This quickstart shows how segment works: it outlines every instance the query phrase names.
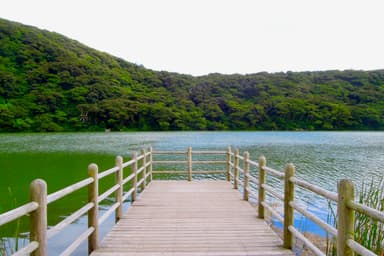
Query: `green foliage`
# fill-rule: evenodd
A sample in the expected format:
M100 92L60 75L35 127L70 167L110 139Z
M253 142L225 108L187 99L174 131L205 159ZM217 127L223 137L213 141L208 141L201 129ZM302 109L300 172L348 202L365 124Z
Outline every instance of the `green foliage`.
M346 71L267 73L261 73L245 75L226 75L214 74L198 77L166 72L156 72L90 48L58 34L0 19L0 131L6 132L29 131L56 131L103 130L107 128L113 130L344 130L382 130L384 126L384 70L370 71Z

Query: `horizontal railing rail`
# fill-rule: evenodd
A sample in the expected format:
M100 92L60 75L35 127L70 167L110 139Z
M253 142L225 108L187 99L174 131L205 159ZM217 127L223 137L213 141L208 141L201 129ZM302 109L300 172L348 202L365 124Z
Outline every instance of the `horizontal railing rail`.
M355 212L363 214L376 221L384 222L384 212L369 207L355 201L354 186L350 180L341 180L338 184L337 193L329 191L295 176L295 165L287 164L283 172L267 166L265 157L261 156L257 161L250 160L249 152L243 152L242 156L237 148L232 152L231 146L225 151L193 151L190 146L186 151L165 151L141 150L140 154L134 153L129 161L124 162L122 157L118 156L114 167L99 173L97 164L90 164L87 169L89 177L48 195L46 183L42 180L36 180L31 183L31 201L10 211L0 214L0 226L16 220L21 217L30 215L30 242L13 255L47 255L47 246L48 240L54 237L64 229L84 215L88 215L88 228L81 234L63 251L61 255L69 255L75 251L81 243L88 239L88 252L90 253L99 247L99 226L115 212L115 223L122 217L123 203L130 198L135 201L139 191L143 191L153 179L153 174L185 174L190 182L194 174L225 174L227 181L232 182L234 189L241 189L243 199L248 201L250 196L256 200L258 207L258 217L264 219L266 210L278 221L283 224L283 247L293 249L295 238L299 240L316 255L326 255L318 248L294 226L295 211L311 220L337 240L337 255L351 255L355 252L365 256L375 254L354 240L354 216ZM331 225L305 209L295 199L295 187L299 187L308 192L313 193L337 204L337 228ZM55 225L48 229L47 222L47 206L86 187L88 191L88 202ZM111 175L115 175L115 183L99 194L99 180ZM194 170L192 165L223 165L225 170ZM282 193L276 186L272 186L267 183L267 174L272 176L283 182ZM186 165L186 170L154 170L154 166L171 165L175 166ZM101 202L111 197L115 200L101 216L98 209ZM167 159L152 160L154 155L184 155L185 159L181 160ZM279 212L265 197L269 196L279 200L283 206L283 212ZM193 155L209 155L209 159L193 159ZM130 167L130 172L124 176L124 168ZM123 189L128 186L128 191Z
M168 156L177 155L185 155L185 159L181 160L153 160L153 164L157 166L157 165L166 166L170 166L174 168L177 166L183 166L183 168L186 163L186 169L180 170L181 169L173 170L153 170L153 174L170 174L175 175L180 174L187 175L188 182L193 180L193 174L227 174L227 180L229 180L228 165L228 157L229 151L208 151L210 150L202 151L204 150L193 151L192 147L188 147L187 151L153 151L152 154L155 155L170 155ZM226 170L194 170L192 165L227 165ZM227 159L219 160L193 160L193 155L210 155L223 156L227 155Z

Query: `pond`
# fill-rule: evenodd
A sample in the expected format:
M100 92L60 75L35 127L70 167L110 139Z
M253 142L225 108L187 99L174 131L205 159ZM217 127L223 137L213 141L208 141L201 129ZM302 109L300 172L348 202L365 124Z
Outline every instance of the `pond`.
M151 146L156 150L186 150L189 145L195 150L226 150L227 146L238 147L242 152L249 151L252 160L257 160L260 155L266 156L268 166L282 171L286 163L292 162L296 167L296 176L332 191L336 191L337 180L345 178L352 179L358 188L362 182L379 181L384 175L384 132L141 132L117 133L110 133L50 133L28 134L0 134L0 163L0 213L29 201L29 184L33 179L42 178L47 181L49 193L53 192L87 177L87 165L92 162L99 164L99 170L106 170L114 165L116 155L121 155L127 160L134 151ZM73 195L49 206L49 224L54 225L86 202L86 191L79 191ZM326 220L328 213L327 202L310 193L298 190L297 199L304 204L307 209L321 218ZM86 223L86 219L81 219L56 238L52 238L50 249L51 254L57 253L71 241L74 233L78 233ZM15 223L0 228L0 237L13 237L16 229L25 232L29 223L23 219L17 228ZM298 217L296 225L323 237L324 233L317 226L304 218ZM269 182L279 189L279 181L269 178ZM106 187L113 182L107 179L100 187ZM84 244L76 254L81 255L86 249ZM108 223L102 230L103 235L108 231ZM219 175L213 178L225 178ZM251 171L257 175L255 169Z

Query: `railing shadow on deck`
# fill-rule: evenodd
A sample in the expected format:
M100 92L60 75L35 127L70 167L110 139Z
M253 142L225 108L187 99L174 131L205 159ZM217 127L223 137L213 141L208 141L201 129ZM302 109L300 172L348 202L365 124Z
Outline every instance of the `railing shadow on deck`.
M133 153L131 160L124 162L122 156L117 156L115 167L109 169L99 173L97 164L89 164L88 169L88 178L48 195L46 182L40 179L34 180L30 186L30 202L0 215L0 227L23 216L30 215L30 243L12 255L25 255L29 254L39 256L47 255L48 240L60 233L66 227L87 213L88 228L70 244L60 255L71 255L84 241L88 239L88 252L90 253L99 247L99 226L115 212L115 223L123 216L123 202L130 198L135 202L139 188L143 191L153 178L153 174L183 174L187 176L187 180L192 181L194 174L223 174L226 180L233 183L233 189L241 188L242 198L247 201L252 197L257 201L259 218L265 218L267 210L279 221L283 224L283 248L293 249L295 238L300 240L316 255L326 255L298 230L294 226L294 211L298 212L318 225L337 240L337 255L352 255L356 252L361 255L376 255L358 243L354 239L354 220L355 212L362 213L377 221L384 222L384 213L356 202L353 183L349 180L342 180L338 182L337 193L329 191L308 182L295 177L295 165L287 164L283 172L267 167L265 157L261 156L257 162L250 159L249 153L245 151L242 156L236 148L233 153L230 147L224 151L192 151L191 146L185 151L153 151L151 147L147 150L143 149L139 153ZM330 225L300 206L295 199L295 190L296 186L307 190L337 203L337 229ZM47 206L52 203L84 187L88 187L88 203L49 229L47 225ZM115 175L115 184L105 192L99 195L99 180L113 174ZM284 195L266 183L266 177L269 174L284 181ZM99 218L99 203L112 195L113 193L116 202ZM284 208L283 214L276 211L266 200L267 195L282 201ZM153 170L155 165L171 165L186 165L187 169L177 170ZM154 155L176 155L185 156L184 160L153 160ZM220 165L225 167L221 170L193 170L193 165ZM209 155L214 156L216 160L193 160L193 155ZM250 171L251 167L258 169L258 177L251 175ZM124 168L130 167L129 175L124 176ZM257 195L251 188L257 186ZM130 186L128 191L124 191L124 187ZM223 157L217 161L216 157Z

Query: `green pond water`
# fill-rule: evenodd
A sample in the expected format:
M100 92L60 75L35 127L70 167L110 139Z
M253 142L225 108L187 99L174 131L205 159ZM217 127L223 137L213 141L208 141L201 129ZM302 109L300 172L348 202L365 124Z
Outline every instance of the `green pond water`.
M29 183L38 177L47 181L49 193L53 192L87 177L87 167L90 162L98 163L100 172L114 166L115 156L122 155L126 160L136 150L151 146L156 150L185 150L189 145L195 150L224 150L229 146L240 148L241 152L249 151L252 159L257 160L260 155L266 155L268 166L282 171L285 164L291 162L295 164L297 176L332 191L336 190L337 180L344 178L352 179L358 186L363 182L378 181L384 176L384 132L151 132L113 133L61 133L21 134L0 134L0 213L27 202L29 198ZM84 205L87 195L86 190L81 190L49 206L48 211L48 224L54 225L75 210ZM82 218L48 242L50 255L56 255L86 228L86 219ZM299 189L297 189L297 200L310 211L323 219L328 218L327 202L323 199ZM28 218L22 218L20 229L14 223L0 227L0 237L13 237L16 229L20 230L25 236L28 228ZM323 231L305 218L298 216L296 225L316 234L324 235ZM102 191L112 184L113 176L104 180L100 185ZM267 181L278 189L282 187L280 181L269 177ZM113 221L112 217L102 227L102 236L108 231ZM82 245L74 255L85 255L86 245ZM196 179L204 178L223 179L223 175L212 175L208 177L195 176ZM252 173L257 174L256 169L252 169ZM102 204L101 211L107 207ZM125 208L130 205L127 201Z

